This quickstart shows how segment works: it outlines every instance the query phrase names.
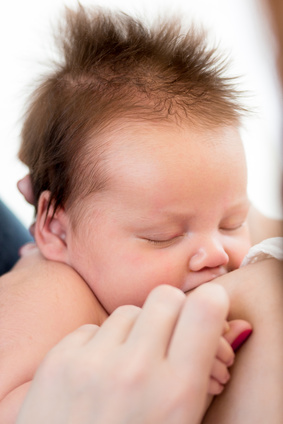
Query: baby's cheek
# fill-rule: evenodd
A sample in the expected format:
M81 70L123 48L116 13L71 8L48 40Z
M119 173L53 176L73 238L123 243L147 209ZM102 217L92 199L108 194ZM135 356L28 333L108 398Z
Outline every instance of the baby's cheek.
M128 254L124 259L126 262L131 264L131 268L137 273L137 278L142 286L150 290L159 285L166 284L178 287L181 286L184 278L180 277L183 275L183 270L181 265L175 261L172 256L163 254L166 252L156 251L149 255Z
M177 261L173 258L169 258L157 267L155 268L154 273L154 278L156 285L165 284L173 286L179 288L183 287L184 283L187 273L187 269L186 265Z

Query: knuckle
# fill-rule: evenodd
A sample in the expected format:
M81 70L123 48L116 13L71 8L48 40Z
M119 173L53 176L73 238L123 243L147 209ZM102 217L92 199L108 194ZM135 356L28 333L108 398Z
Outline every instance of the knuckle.
M91 337L99 328L99 326L95 324L83 324L76 330L75 331L77 332L89 334Z
M185 298L185 294L179 289L175 287L168 285L163 284L154 288L151 293L151 297L154 297L161 300L161 301L169 299L174 300L184 300Z
M129 318L130 319L134 318L141 312L141 308L137 307L139 306L131 305L123 305L118 307L117 307L111 315L119 315L125 318Z

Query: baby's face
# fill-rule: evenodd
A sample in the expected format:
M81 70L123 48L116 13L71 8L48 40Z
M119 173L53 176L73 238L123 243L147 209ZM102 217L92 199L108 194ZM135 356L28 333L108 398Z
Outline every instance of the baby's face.
M177 287L186 292L223 274L238 268L250 245L246 220L249 206L246 191L246 166L242 144L237 130L230 127L207 130L188 127L181 128L172 124L131 123L111 134L109 139L109 155L106 166L109 177L108 189L92 194L80 203L81 218L76 230L67 235L69 262L85 279L105 309L110 313L121 304L131 304L142 306L149 292L158 285L167 284Z

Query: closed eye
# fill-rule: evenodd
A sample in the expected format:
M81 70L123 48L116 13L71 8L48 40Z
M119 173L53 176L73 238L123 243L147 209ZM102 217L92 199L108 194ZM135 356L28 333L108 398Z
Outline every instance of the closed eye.
M240 223L238 224L225 227L227 226L224 226L220 227L220 230L225 231L235 231L239 229L240 229L246 225L246 221Z
M162 240L158 239L151 239L147 238L143 239L145 240L151 244L160 247L167 247L173 244L179 239L183 236L182 235L178 235L171 238Z

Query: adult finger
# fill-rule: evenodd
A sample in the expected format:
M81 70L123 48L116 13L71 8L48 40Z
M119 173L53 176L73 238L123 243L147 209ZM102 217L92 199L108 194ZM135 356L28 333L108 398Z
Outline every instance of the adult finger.
M66 336L53 348L52 347L51 351L52 355L55 351L58 355L83 346L91 340L97 333L99 329L99 326L91 324L87 324L80 327L71 333Z
M180 316L169 348L168 356L172 363L180 370L182 369L182 374L184 378L192 378L192 373L203 378L203 385L210 374L212 364L218 348L219 340L223 330L224 321L228 312L229 302L228 296L223 288L213 283L208 283L195 289L187 299Z
M171 286L166 285L162 285L155 288L148 297L143 307L142 312L138 318L128 338L127 343L128 347L132 346L136 352L146 355L151 359L163 357L166 355L167 349L175 326L179 315L186 298L183 292Z
M93 339L89 340L89 347L91 348L95 347L97 349L101 352L103 352L111 350L118 345L122 344L127 338L132 328L141 312L141 308L133 305L126 305L119 307L105 320L97 333Z

